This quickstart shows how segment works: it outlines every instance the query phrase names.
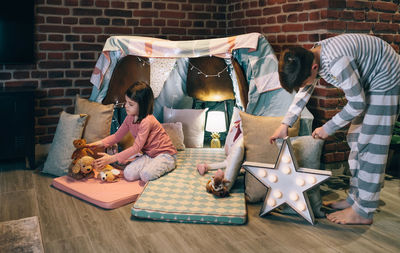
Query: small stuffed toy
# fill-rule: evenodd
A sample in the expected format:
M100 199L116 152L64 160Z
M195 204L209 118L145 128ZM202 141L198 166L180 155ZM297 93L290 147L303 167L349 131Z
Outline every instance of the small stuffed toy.
M225 179L224 176L224 172L220 169L218 169L214 176L207 182L206 187L207 192L211 193L216 196L219 197L225 197L229 196L229 191L227 187L227 186L230 182L230 181Z
M73 144L75 148L76 148L71 157L72 160L73 158L72 164L75 164L77 160L84 156L88 156L95 157L95 152L87 146L86 140L84 139L77 139L73 141Z
M76 179L90 178L95 176L94 175L93 166L94 158L89 156L83 156L74 163L76 164L72 164L69 169L68 175Z
M113 170L108 170L102 171L98 174L98 178L99 178L104 182L117 182L123 175L121 171L116 169L111 169Z

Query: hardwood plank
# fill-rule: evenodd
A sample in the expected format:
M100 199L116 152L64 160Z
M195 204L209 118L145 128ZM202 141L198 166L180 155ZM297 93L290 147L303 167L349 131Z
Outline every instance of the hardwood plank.
M112 210L104 210L51 187L53 177L23 169L21 162L14 165L0 163L0 221L16 219L38 215L44 246L46 252L175 252L193 252L197 253L226 252L329 252L400 252L400 182L398 178L387 179L381 193L381 204L374 217L374 223L369 226L334 224L325 219L317 219L316 225L311 225L299 215L286 215L273 212L263 217L258 216L262 204L247 204L248 222L242 225L187 224L142 220L131 217L131 204ZM346 197L346 185L330 184L321 187L323 198L333 200ZM332 185L338 186L336 190Z

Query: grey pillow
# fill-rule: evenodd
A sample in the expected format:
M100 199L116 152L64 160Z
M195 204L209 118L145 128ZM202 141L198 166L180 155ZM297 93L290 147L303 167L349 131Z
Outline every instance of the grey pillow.
M320 159L324 142L324 140L319 139L315 139L311 136L301 136L299 137L291 137L290 139L297 162L299 167L314 169L320 169ZM322 203L320 192L320 187L319 185L311 189L306 192L308 196L312 210L313 210L314 216L318 218L325 217L325 212L321 211ZM286 205L281 211L283 213L291 213L295 214L296 212ZM277 143L278 147L280 148L282 144L282 140L278 140Z
M62 176L67 174L68 168L72 161L71 156L75 149L73 145L73 140L82 138L84 128L87 118L87 114L70 114L63 111L60 116L53 141L50 147L49 153L44 164L43 172L57 176Z

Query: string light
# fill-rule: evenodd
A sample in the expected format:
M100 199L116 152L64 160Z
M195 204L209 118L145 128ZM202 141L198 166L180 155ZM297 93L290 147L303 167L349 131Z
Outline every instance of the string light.
M189 63L190 67L191 66L190 70L195 70L193 69L197 70L197 74L205 76L206 78L211 77L220 77L220 76L223 72L227 71L228 67L229 66L227 66L216 74L207 74L205 73L195 66L190 62Z

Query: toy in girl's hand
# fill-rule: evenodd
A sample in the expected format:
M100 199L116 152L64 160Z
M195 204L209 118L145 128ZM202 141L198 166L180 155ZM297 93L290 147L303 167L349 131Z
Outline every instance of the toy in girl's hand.
M119 178L123 177L123 175L122 171L115 169L111 169L113 170L102 171L98 174L98 178L99 178L104 182L116 182L120 179Z
M88 156L95 157L96 155L94 151L88 147L85 139L77 139L73 141L73 144L75 148L76 148L71 157L72 160L73 158L72 164L75 164L80 158L84 156Z
M69 170L68 175L76 179L90 178L95 176L94 175L93 166L94 158L89 156L83 156L74 163L76 164L72 164L69 168Z
M220 169L218 169L214 176L207 182L206 187L207 192L211 193L216 196L219 197L224 197L229 196L229 191L227 187L227 186L230 182L230 181L225 179L224 176L224 172Z

